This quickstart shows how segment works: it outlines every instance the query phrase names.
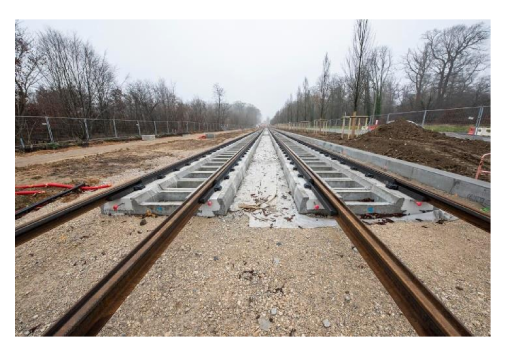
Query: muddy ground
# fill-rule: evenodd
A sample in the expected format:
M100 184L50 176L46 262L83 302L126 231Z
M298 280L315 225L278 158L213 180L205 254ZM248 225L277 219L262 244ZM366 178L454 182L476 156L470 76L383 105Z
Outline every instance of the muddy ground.
M25 160L33 158L34 165L16 166L16 185L56 182L66 184L75 184L84 182L88 185L109 184L115 185L120 182L105 182L103 178L108 178L132 169L141 170L150 170L163 164L164 159L173 162L190 155L189 151L200 151L214 146L245 133L249 131L233 131L235 132L218 133L215 138L206 139L184 138L169 138L165 141L149 145L145 143L139 146L133 142L126 143L120 148L115 147L115 151L103 152L81 156L70 153L69 148L57 151L44 152L40 151L35 154L17 155ZM43 188L45 193L32 196L16 196L15 202L16 210L60 192L60 189L53 189ZM37 158L48 153L52 156L59 155L63 158L69 157L69 159L40 163ZM80 196L74 193L64 198L66 202L70 201ZM104 145L105 150L111 145Z
M441 133L424 129L404 120L398 120L389 124L380 126L375 130L350 140L341 138L341 134L334 133L320 134L309 133L298 131L293 132L317 138L326 141L387 156L470 177L474 177L482 155L491 152L491 143L478 140L468 140L449 137ZM483 168L488 171L491 167L489 159ZM490 181L489 175L482 175L481 180Z

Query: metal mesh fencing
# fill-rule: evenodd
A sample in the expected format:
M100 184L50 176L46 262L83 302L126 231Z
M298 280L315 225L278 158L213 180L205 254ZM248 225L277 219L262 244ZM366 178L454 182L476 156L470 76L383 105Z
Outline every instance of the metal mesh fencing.
M472 107L448 109L428 110L401 112L370 116L369 125L372 126L376 124L381 125L389 123L398 120L405 120L413 122L423 127L434 131L443 132L449 132L465 134L478 135L490 134L491 122L491 107L487 106L481 106L477 107ZM340 118L328 120L328 125L324 132L333 132L342 133L343 117ZM318 128L311 122L304 126L306 130L314 130ZM295 123L284 124L287 129L292 128Z
M237 125L184 121L144 121L111 119L107 120L99 119L71 118L38 116L15 116L15 147L22 149L29 147L36 147L51 144L71 142L86 142L92 140L134 138L152 134L160 136L164 135L239 129L243 127Z

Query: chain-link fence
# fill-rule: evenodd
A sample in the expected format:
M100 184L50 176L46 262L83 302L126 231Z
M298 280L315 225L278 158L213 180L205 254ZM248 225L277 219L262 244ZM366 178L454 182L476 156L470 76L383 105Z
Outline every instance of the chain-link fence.
M447 109L428 110L409 112L405 112L393 113L375 116L372 120L370 124L374 124L378 119L378 124L384 124L399 119L403 119L411 121L428 129L444 132L464 133L474 135L487 135L491 126L491 108L488 106L481 106L479 107L474 107Z
M49 144L59 144L72 142L81 143L96 140L139 138L143 135L165 136L175 134L232 130L243 128L239 125L184 121L148 121L112 119L108 120L95 119L35 116L15 116L15 147L21 149L45 146Z
M478 107L472 107L448 109L426 110L419 111L401 112L370 116L368 126L364 125L356 130L356 134L361 134L369 130L373 129L376 124L381 125L401 119L413 122L427 129L440 132L448 132L472 135L489 136L491 131L491 106L480 106ZM327 120L326 127L323 128L316 124L316 121L310 122L305 122L289 123L278 126L288 129L304 129L310 131L348 133L348 121L344 123L344 117Z

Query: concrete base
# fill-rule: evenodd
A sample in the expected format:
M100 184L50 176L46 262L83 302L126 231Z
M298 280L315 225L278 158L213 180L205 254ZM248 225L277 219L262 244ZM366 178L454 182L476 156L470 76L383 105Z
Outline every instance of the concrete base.
M329 158L322 154L298 143L280 134L280 139L305 162L342 201L357 215L370 214L395 214L399 213L412 214L420 214L421 211L435 209L425 202L418 206L413 199L396 190L387 189L384 184L357 171L353 171L349 167ZM318 213L325 213L321 205L315 197L312 191L304 188L305 179L298 177L298 171L294 170L290 160L286 159L278 145L275 146L283 168L285 176L291 187L298 211L302 214L315 211L315 205L319 205ZM310 195L314 198L310 200L306 195Z
M156 136L154 135L142 135L142 140L145 141L151 141L156 139Z
M168 174L163 178L153 181L142 190L136 191L121 198L104 204L101 209L104 214L118 215L145 214L148 210L157 215L171 215L186 199L190 195L221 167L225 163L231 158L256 135L251 135L214 153L208 155L181 168L177 171ZM240 184L247 166L250 162L251 155L255 150L255 146L248 150L246 155L241 159L230 173L228 179L221 182L222 190L214 193L208 202L199 209L201 215L210 216L226 213L237 189Z
M324 209L322 204L311 190L304 188L305 180L306 179L298 177L299 172L293 169L293 165L290 164L290 160L287 159L271 134L270 135L271 139L284 173L285 178L290 189L296 206L297 211L301 214L317 213L322 214L326 214L326 210Z
M361 150L348 147L293 133L287 133L294 137L344 155L352 159L373 165L408 179L416 181L428 186L447 193L461 197L480 204L485 207L490 207L490 183L478 180L413 163L384 156Z
M217 215L226 215L243 180L254 155L256 149L262 137L259 137L251 148L247 152L243 158L239 161L234 171L229 173L229 180L223 180L221 184L223 190L213 193L207 203L202 205L196 214L199 216L211 217Z

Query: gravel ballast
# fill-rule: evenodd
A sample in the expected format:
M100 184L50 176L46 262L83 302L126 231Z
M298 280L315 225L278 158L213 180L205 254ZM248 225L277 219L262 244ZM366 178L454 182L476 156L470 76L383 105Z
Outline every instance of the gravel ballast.
M107 336L412 336L416 333L360 255L339 227L303 228L249 228L249 217L240 210L224 217L207 218L193 217L98 335ZM15 335L20 336L39 336L109 271L152 230L163 221L163 217L134 217L101 215L97 208L16 248L15 271L16 292ZM462 221L442 223L402 222L369 226L393 251L443 302L475 335L490 336L490 235ZM53 203L34 213L31 218L55 209L60 203ZM126 172L103 180L128 180L134 173ZM177 158L159 157L169 161ZM153 165L161 165L153 158Z

